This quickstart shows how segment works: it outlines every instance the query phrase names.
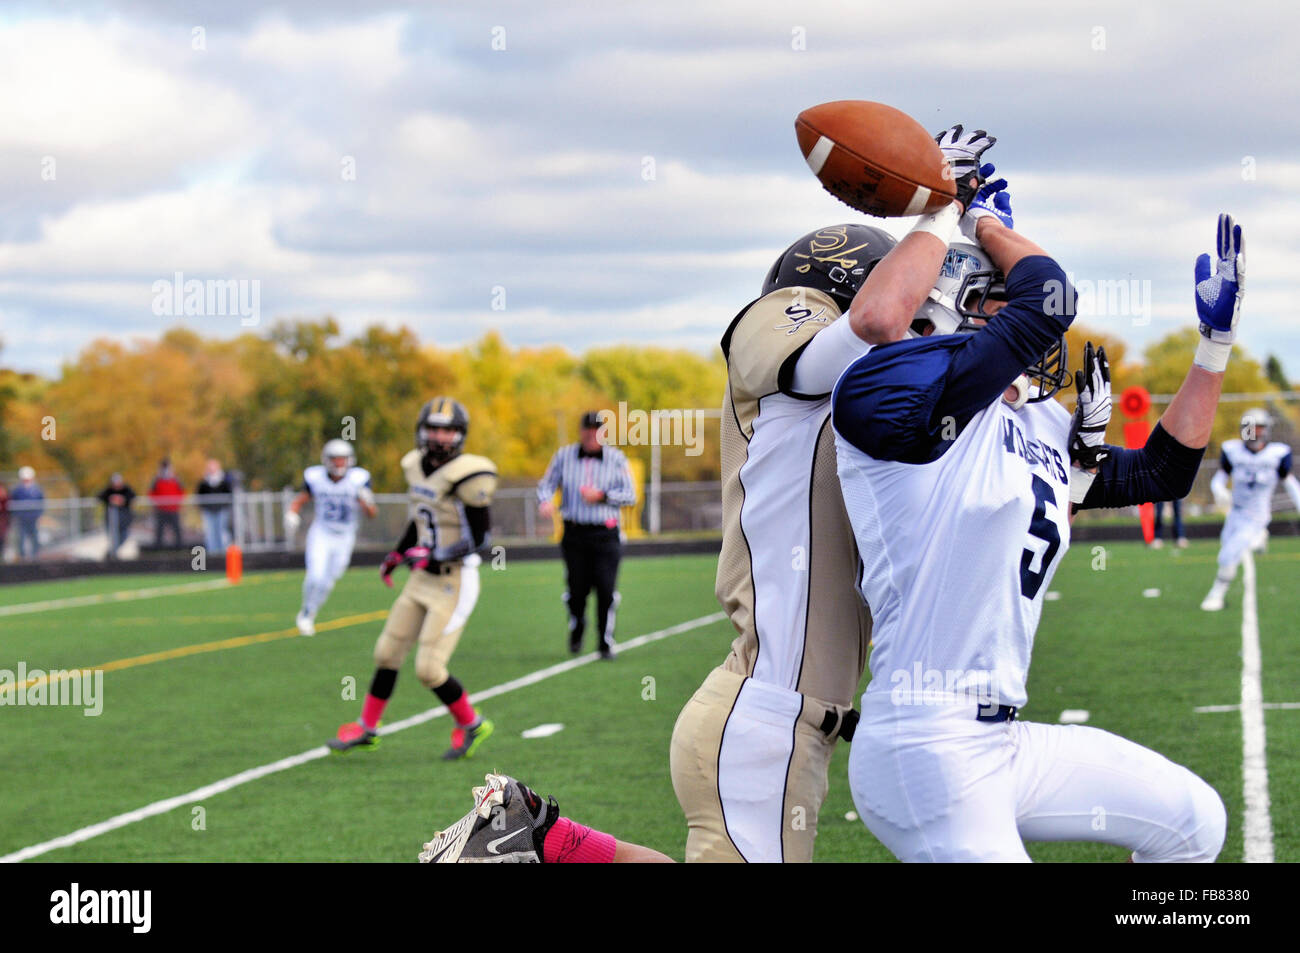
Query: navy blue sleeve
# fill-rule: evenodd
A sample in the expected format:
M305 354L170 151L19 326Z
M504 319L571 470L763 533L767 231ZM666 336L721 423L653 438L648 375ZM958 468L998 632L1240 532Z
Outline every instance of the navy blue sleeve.
M955 417L961 426L996 399L1031 364L1038 360L1065 333L1075 312L1075 294L1059 264L1044 256L1033 256L1020 260L1007 279L1008 304L979 331L970 336L971 340L955 357L950 367L943 400L935 407L937 415Z
M977 332L910 339L876 347L850 366L837 384L832 399L835 428L845 439L874 458L909 463L927 463L939 458L972 418L999 398L1009 385L1062 336L1074 314L1074 292L1058 263L1044 256L1031 256L1018 263L1007 280L1009 303ZM950 417L956 426L945 426Z
M1225 451L1221 450L1219 466L1226 473L1230 475L1232 472L1233 467Z
M1280 462L1278 470L1279 479L1285 479L1291 471L1293 466L1292 453L1289 449L1286 454Z
M1079 509L1111 508L1144 503L1183 499L1192 488L1205 448L1191 448L1184 446L1167 433L1158 422L1143 448L1135 450L1112 447L1110 456L1101 463L1095 480Z

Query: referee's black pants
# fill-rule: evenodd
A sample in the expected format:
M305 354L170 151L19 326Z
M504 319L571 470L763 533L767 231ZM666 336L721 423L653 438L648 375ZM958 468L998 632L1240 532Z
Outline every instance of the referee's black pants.
M596 592L597 647L604 654L612 651L617 606L616 577L622 550L618 528L565 521L561 547L566 566L567 580L567 602L569 614L570 649L575 652L580 651L585 629L585 615L588 596L594 585Z

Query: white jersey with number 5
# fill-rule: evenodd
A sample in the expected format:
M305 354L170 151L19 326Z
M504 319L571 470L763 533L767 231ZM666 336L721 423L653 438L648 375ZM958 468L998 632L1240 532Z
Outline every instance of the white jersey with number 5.
M323 465L314 465L304 470L304 487L311 495L314 508L312 530L323 530L338 535L355 536L358 527L360 508L358 501L361 490L370 486L371 478L367 470L360 467L351 467L342 478L336 481L331 478Z
M893 692L899 703L929 704L978 699L980 704L1023 705L1032 645L1045 591L1069 543L1067 439L1071 415L1055 401L1028 404L1016 412L1000 400L974 416L943 454L928 464L877 460L836 434L838 466L844 498L865 566L860 587L876 621L868 693Z

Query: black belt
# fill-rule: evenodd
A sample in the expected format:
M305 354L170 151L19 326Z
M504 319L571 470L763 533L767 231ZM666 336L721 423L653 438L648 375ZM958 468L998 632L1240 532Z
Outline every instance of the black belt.
M435 575L449 575L454 571L454 567L459 564L450 563L431 563L425 566L424 570L429 573Z
M825 714L820 729L829 738L839 737L848 742L852 741L861 714L856 710L850 709L841 717L837 717L835 711L829 709Z
M977 709L976 721L991 723L1000 723L1012 721L1016 719L1018 708L1015 706L1001 705L994 711L990 706L980 705Z

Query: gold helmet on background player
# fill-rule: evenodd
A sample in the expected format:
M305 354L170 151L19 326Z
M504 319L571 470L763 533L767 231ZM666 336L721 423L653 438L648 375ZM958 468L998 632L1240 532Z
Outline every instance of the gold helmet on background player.
M461 403L449 397L437 397L423 405L416 426L416 446L429 461L441 465L452 459L462 451L469 424L468 413ZM456 432L452 439L441 439L433 433L435 429L446 429Z

